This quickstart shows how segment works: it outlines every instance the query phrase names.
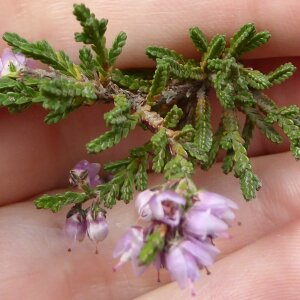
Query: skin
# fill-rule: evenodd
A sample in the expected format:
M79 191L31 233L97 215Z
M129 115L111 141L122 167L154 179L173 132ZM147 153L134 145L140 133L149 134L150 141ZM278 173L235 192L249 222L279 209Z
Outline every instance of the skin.
M84 144L105 130L100 116L110 108L101 104L88 108L82 108L60 123L50 127L43 124L44 113L40 108L34 107L21 114L11 115L4 110L0 110L1 117L0 128L1 137L0 160L2 175L0 182L0 293L2 299L13 300L21 297L25 300L48 299L78 300L111 299L189 299L189 290L180 291L176 283L170 283L167 273L162 271L162 282L157 284L155 272L150 270L140 278L135 278L129 263L115 274L111 270L116 261L110 258L113 247L125 229L136 222L137 217L133 205L126 206L121 204L108 214L110 233L107 239L99 245L99 255L94 254L95 246L87 240L75 246L71 253L67 252L67 245L62 232L66 210L54 215L50 211L37 211L31 201L39 194L53 191L67 186L68 171L78 161L85 158L103 163L126 156L129 147L139 145L149 137L139 130L131 134L130 138L108 152L95 156L86 156ZM217 241L217 245L222 251L222 255L212 268L210 276L204 275L196 285L197 299L265 299L299 299L300 291L299 277L300 273L300 184L300 168L288 152L288 144L274 146L257 132L250 150L254 169L263 181L263 188L251 203L246 203L242 198L237 180L232 176L223 176L219 163L205 174L198 171L195 177L200 186L225 195L238 203L237 221L242 222L241 227L234 223L231 231L233 239ZM226 33L228 37L241 25L250 21L255 23L259 30L268 29L273 34L269 44L247 56L250 60L245 63L264 71L272 70L281 63L291 61L300 69L299 17L300 5L298 0L249 0L175 1L157 0L137 2L133 0L115 1L84 1L99 16L109 18L108 43L120 29L128 33L128 43L119 61L119 67L143 67L152 65L143 53L146 45L153 44L173 48L188 56L198 57L188 38L187 28L197 25L210 36L216 33ZM73 32L80 28L71 14L72 0L60 1L2 0L5 9L0 10L1 36L6 31L14 31L31 40L48 39L57 49L65 49L76 61L78 46L72 40ZM268 93L279 105L300 104L299 70L293 77L282 85L272 88ZM150 175L150 185L160 182L161 177ZM1 40L0 51L6 46Z

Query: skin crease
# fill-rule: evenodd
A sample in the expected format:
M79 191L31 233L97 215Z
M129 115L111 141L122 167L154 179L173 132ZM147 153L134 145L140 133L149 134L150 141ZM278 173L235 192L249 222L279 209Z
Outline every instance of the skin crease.
M76 162L84 158L103 163L126 156L128 148L141 144L150 136L141 130L131 134L130 138L108 152L95 156L86 156L84 144L105 130L101 115L110 108L102 105L80 109L59 124L50 127L41 123L45 114L40 108L33 108L21 114L11 116L4 110L0 110L0 128L1 136L0 159L2 175L0 183L0 269L0 299L12 300L21 298L25 300L45 299L72 300L117 299L188 299L190 291L180 291L176 283L169 284L167 272L162 272L162 282L157 284L154 270L150 270L140 278L135 278L129 264L115 273L110 270L115 262L110 255L116 242L127 227L136 222L136 214L132 205L126 206L120 203L118 207L108 213L110 233L106 240L99 245L99 255L94 255L94 246L87 239L69 253L61 230L67 209L55 215L48 211L39 211L34 208L31 198L38 194L52 191L66 186L68 171ZM251 203L247 203L242 199L237 180L232 176L223 176L218 163L206 174L197 171L195 178L200 186L225 195L238 203L237 219L242 225L232 224L232 240L218 240L217 245L222 251L222 255L211 269L212 274L201 279L196 286L198 299L299 299L300 291L299 277L300 273L300 203L300 168L288 152L288 143L277 146L272 145L257 132L250 150L255 171L263 181L263 188ZM119 61L119 67L139 67L150 66L151 62L144 56L144 48L150 44L166 46L190 56L198 57L188 39L187 29L192 26L198 26L210 35L221 32L230 35L242 24L249 21L255 22L260 30L267 28L273 36L268 45L250 54L245 64L264 71L272 70L282 63L290 61L300 68L299 18L300 4L298 0L281 1L277 0L207 1L166 1L156 0L139 2L133 1L94 1L84 1L99 16L109 18L108 41L120 30L128 32L128 43ZM64 49L75 58L78 50L71 39L74 31L79 29L71 14L72 1L28 1L2 1L4 9L0 10L1 34L5 31L14 31L29 39L48 39L57 49ZM282 85L272 88L268 93L279 105L300 104L299 70L293 77ZM159 176L150 175L150 186L163 180ZM218 113L218 105L213 105L213 110ZM2 41L0 47L1 52L5 46Z

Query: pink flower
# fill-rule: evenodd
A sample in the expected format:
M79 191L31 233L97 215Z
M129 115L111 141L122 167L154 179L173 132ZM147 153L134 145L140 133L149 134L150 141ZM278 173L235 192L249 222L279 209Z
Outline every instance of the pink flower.
M102 212L95 213L94 214L90 208L89 210L86 217L87 225L87 233L89 238L96 243L102 241L107 237L108 233L108 225L105 216Z
M146 266L142 266L139 264L138 257L141 250L144 244L144 235L142 227L131 227L123 236L118 242L113 252L113 258L120 257L119 262L114 266L113 270L115 271L121 266L125 263L131 260L132 262L133 268L136 275L140 275L146 268Z
M181 216L181 210L180 205L185 205L186 200L178 194L171 190L169 191L163 191L156 194L150 198L149 202L149 206L151 210L154 219L155 219L171 226L178 226Z
M12 64L15 68L17 71L25 67L27 63L27 61L26 57L22 54L14 54L10 48L6 48L3 52L2 56L0 59L0 78L10 73L10 65Z
M152 191L148 189L147 189L144 191L139 193L135 201L135 206L138 212L139 218L144 221L149 221L151 220L153 216L149 203L150 199L156 194L159 192L155 191Z
M207 241L188 240L184 240L172 246L167 252L165 256L166 263L166 267L170 274L172 279L177 281L181 289L188 287L186 286L191 286L193 296L195 293L193 289L193 284L200 276L199 270L205 267L213 264L215 256L219 253L219 250Z
M65 225L65 231L66 235L72 243L76 242L77 241L81 241L84 239L87 229L85 217L82 212L78 211L74 211L76 212L71 212L71 214L67 217Z
M234 213L233 213L232 209L238 209L238 207L236 203L235 203L231 200L219 194L203 190L198 192L197 197L200 201L196 201L194 206L201 210L206 211L204 210L210 209L212 214L217 217L224 221L230 221L234 219L235 217Z
M196 201L192 207L187 211L183 225L183 231L186 236L190 235L204 240L208 237L218 237L222 236L224 237L228 236L228 232L229 226L227 222L234 219L234 213L232 212L232 208L236 209L237 205L230 200L218 194L202 191L197 194L199 201Z
M70 183L74 185L77 185L82 182L87 184L88 185L92 188L94 188L103 182L100 179L98 174L100 170L100 164L96 163L90 163L86 160L81 160L70 172Z

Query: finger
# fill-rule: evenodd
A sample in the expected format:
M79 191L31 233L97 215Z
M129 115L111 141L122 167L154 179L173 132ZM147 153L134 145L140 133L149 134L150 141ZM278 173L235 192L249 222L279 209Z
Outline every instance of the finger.
M188 56L192 56L196 54L191 42L188 37L188 27L198 26L210 36L217 33L226 33L229 37L243 24L247 22L255 22L259 30L269 29L273 36L269 44L260 50L253 52L252 57L298 56L300 51L300 43L294 42L299 39L300 21L298 17L300 9L300 4L298 0L279 1L269 0L265 1L255 0L224 1L220 0L206 1L190 1L178 0L174 2L156 0L152 1L142 1L137 4L135 0L117 1L98 1L92 0L85 3L100 17L109 18L108 42L110 43L115 35L122 29L128 33L128 43L119 61L120 67L130 67L145 66L151 64L144 54L144 48L150 44L159 45L175 49ZM71 13L73 0L61 1L35 1L27 0L21 1L5 1L5 9L1 10L0 15L1 25L0 34L6 31L16 32L30 39L48 39L55 47L64 49L74 57L78 57L77 53L79 45L75 46L73 39L73 32L80 29ZM5 47L2 42L1 47ZM13 16L14 22L11 21Z
M47 295L50 290L54 289L58 299L73 299L81 296L85 299L92 299L101 294L104 299L113 299L122 294L122 299L130 299L160 286L155 281L156 275L153 268L140 278L134 277L130 263L115 274L111 272L112 267L116 262L111 259L111 253L117 241L127 228L136 222L137 216L132 203L128 205L119 204L114 210L108 212L107 218L109 223L110 233L107 239L99 245L100 255L94 255L94 246L86 240L75 247L71 253L66 252L68 246L62 233L62 228L67 210L55 215L48 211L36 210L31 202L26 202L0 208L0 237L2 246L0 252L0 266L2 270L0 277L0 292L5 291L4 295L12 295L4 299L14 299L16 290L11 286L21 286L24 291L24 299L34 299L32 295L40 295L43 290ZM202 179L197 173L200 185L212 191L221 193L237 201L240 208L237 212L237 219L242 222L242 226L233 225L231 232L233 238L229 240L216 240L218 246L221 250L223 255L234 252L268 234L299 218L300 212L299 198L300 194L299 182L300 172L285 154L279 154L264 158L254 158L254 168L262 173L262 178L265 182L265 193L259 194L258 199L246 204L241 198L238 183L231 177L225 177L215 169ZM152 176L151 185L159 183L162 179ZM164 273L162 279L164 283L168 282L168 275Z
M118 209L112 211L108 214L110 233L106 240L98 246L99 255L95 255L95 245L86 240L72 248L71 252L67 251L69 245L64 237L62 229L66 212L54 215L48 211L36 211L31 202L27 202L0 208L0 236L1 240L0 259L0 267L2 271L0 275L0 294L4 300L16 300L22 290L22 300L39 300L42 294L45 300L55 299L60 300L87 299L131 299L143 293L159 286L156 280L156 274L153 269L148 272L141 278L134 277L130 263L114 273L111 268L117 263L112 258L112 250L115 245L116 241L134 219L134 210L120 205ZM167 276L162 276L163 280L167 282Z
M300 256L299 252L300 244L300 223L297 221L266 237L236 252L217 262L211 269L212 274L209 276L203 276L197 283L196 287L197 295L197 299L210 300L238 299L242 300L255 299L273 300L274 299L298 299L300 292L299 278L300 272ZM136 298L136 300L165 299L189 299L191 293L188 289L180 291L176 283L172 283L143 296Z
M152 267L142 278L135 278L129 264L113 275L111 269L116 262L111 259L111 253L117 241L127 228L136 223L137 216L133 204L127 205L120 204L114 209L108 212L108 219L110 231L108 238L99 246L100 255L93 255L95 247L86 240L80 244L70 253L66 251L68 247L62 233L62 228L67 210L55 215L48 211L36 210L30 201L0 208L0 232L1 248L0 252L1 282L0 290L7 290L7 293L13 293L12 285L19 286L24 286L30 295L35 292L39 294L40 290L49 290L54 289L62 299L74 299L80 293L85 293L85 299L93 299L94 295L102 292L104 300L107 295L123 294L130 299L159 286L155 281L156 275ZM233 238L229 240L216 240L217 246L221 249L223 256L239 249L299 218L300 212L299 198L300 194L299 180L300 176L300 171L285 154L279 154L263 158L254 158L254 167L260 174L265 183L265 190L258 194L258 199L246 204L241 197L238 182L231 177L225 177L215 169L202 179L199 174L195 174L201 186L209 190L220 193L238 202L237 220L242 222L242 226L233 225L231 232ZM151 176L151 186L159 183L162 179L156 176ZM167 282L168 277L165 273L162 282Z

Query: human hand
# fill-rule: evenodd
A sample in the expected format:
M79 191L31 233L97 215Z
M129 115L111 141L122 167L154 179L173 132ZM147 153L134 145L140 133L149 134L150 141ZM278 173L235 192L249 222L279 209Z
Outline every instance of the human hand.
M120 236L136 219L134 208L120 204L117 208L108 214L111 235L99 246L99 254L95 256L93 245L85 241L68 254L62 231L66 211L55 215L47 211L37 211L32 202L32 197L67 185L68 170L86 156L84 144L105 129L100 117L108 108L102 104L89 108L82 108L60 123L50 127L43 124L44 113L38 108L33 108L21 114L10 115L2 109L0 125L1 139L0 156L3 175L0 182L1 201L0 218L0 235L1 239L0 256L0 294L3 299L76 299L80 300L109 299L131 299L138 296L142 299L189 298L189 290L181 291L175 283L163 286L168 280L166 275L158 285L154 271L149 271L140 278L135 278L129 265L112 274L111 269L115 262L111 258L112 249ZM211 269L212 274L201 279L197 284L198 298L206 299L298 299L300 292L298 281L300 266L299 248L300 224L297 220L300 214L299 198L300 194L300 171L290 154L283 152L288 150L288 145L275 146L257 134L250 151L253 156L254 171L262 178L263 187L254 201L247 203L242 199L237 180L231 176L223 176L219 164L209 172L195 175L200 186L222 194L238 202L240 208L236 216L243 226L232 226L232 240L220 240L217 245L222 251L222 256ZM172 48L187 56L196 56L188 36L188 27L199 26L206 34L225 33L229 36L242 24L252 20L259 29L269 29L273 37L267 45L250 55L256 60L247 63L262 70L270 70L284 62L291 61L300 68L299 19L300 5L297 0L281 1L183 1L171 2L154 0L141 3L134 1L86 1L87 5L99 15L109 19L108 35L112 37L121 29L128 33L128 42L118 64L121 68L150 66L151 62L144 56L144 48L151 43ZM58 49L62 48L76 58L78 49L71 38L78 25L72 15L72 1L10 1L0 13L1 35L6 31L13 31L30 39L47 39ZM281 105L300 103L299 70L288 82L271 89L269 95ZM128 140L108 152L88 159L102 163L126 156L128 147ZM144 132L136 131L129 139L130 146L142 144L147 139ZM150 186L162 179L152 175Z

